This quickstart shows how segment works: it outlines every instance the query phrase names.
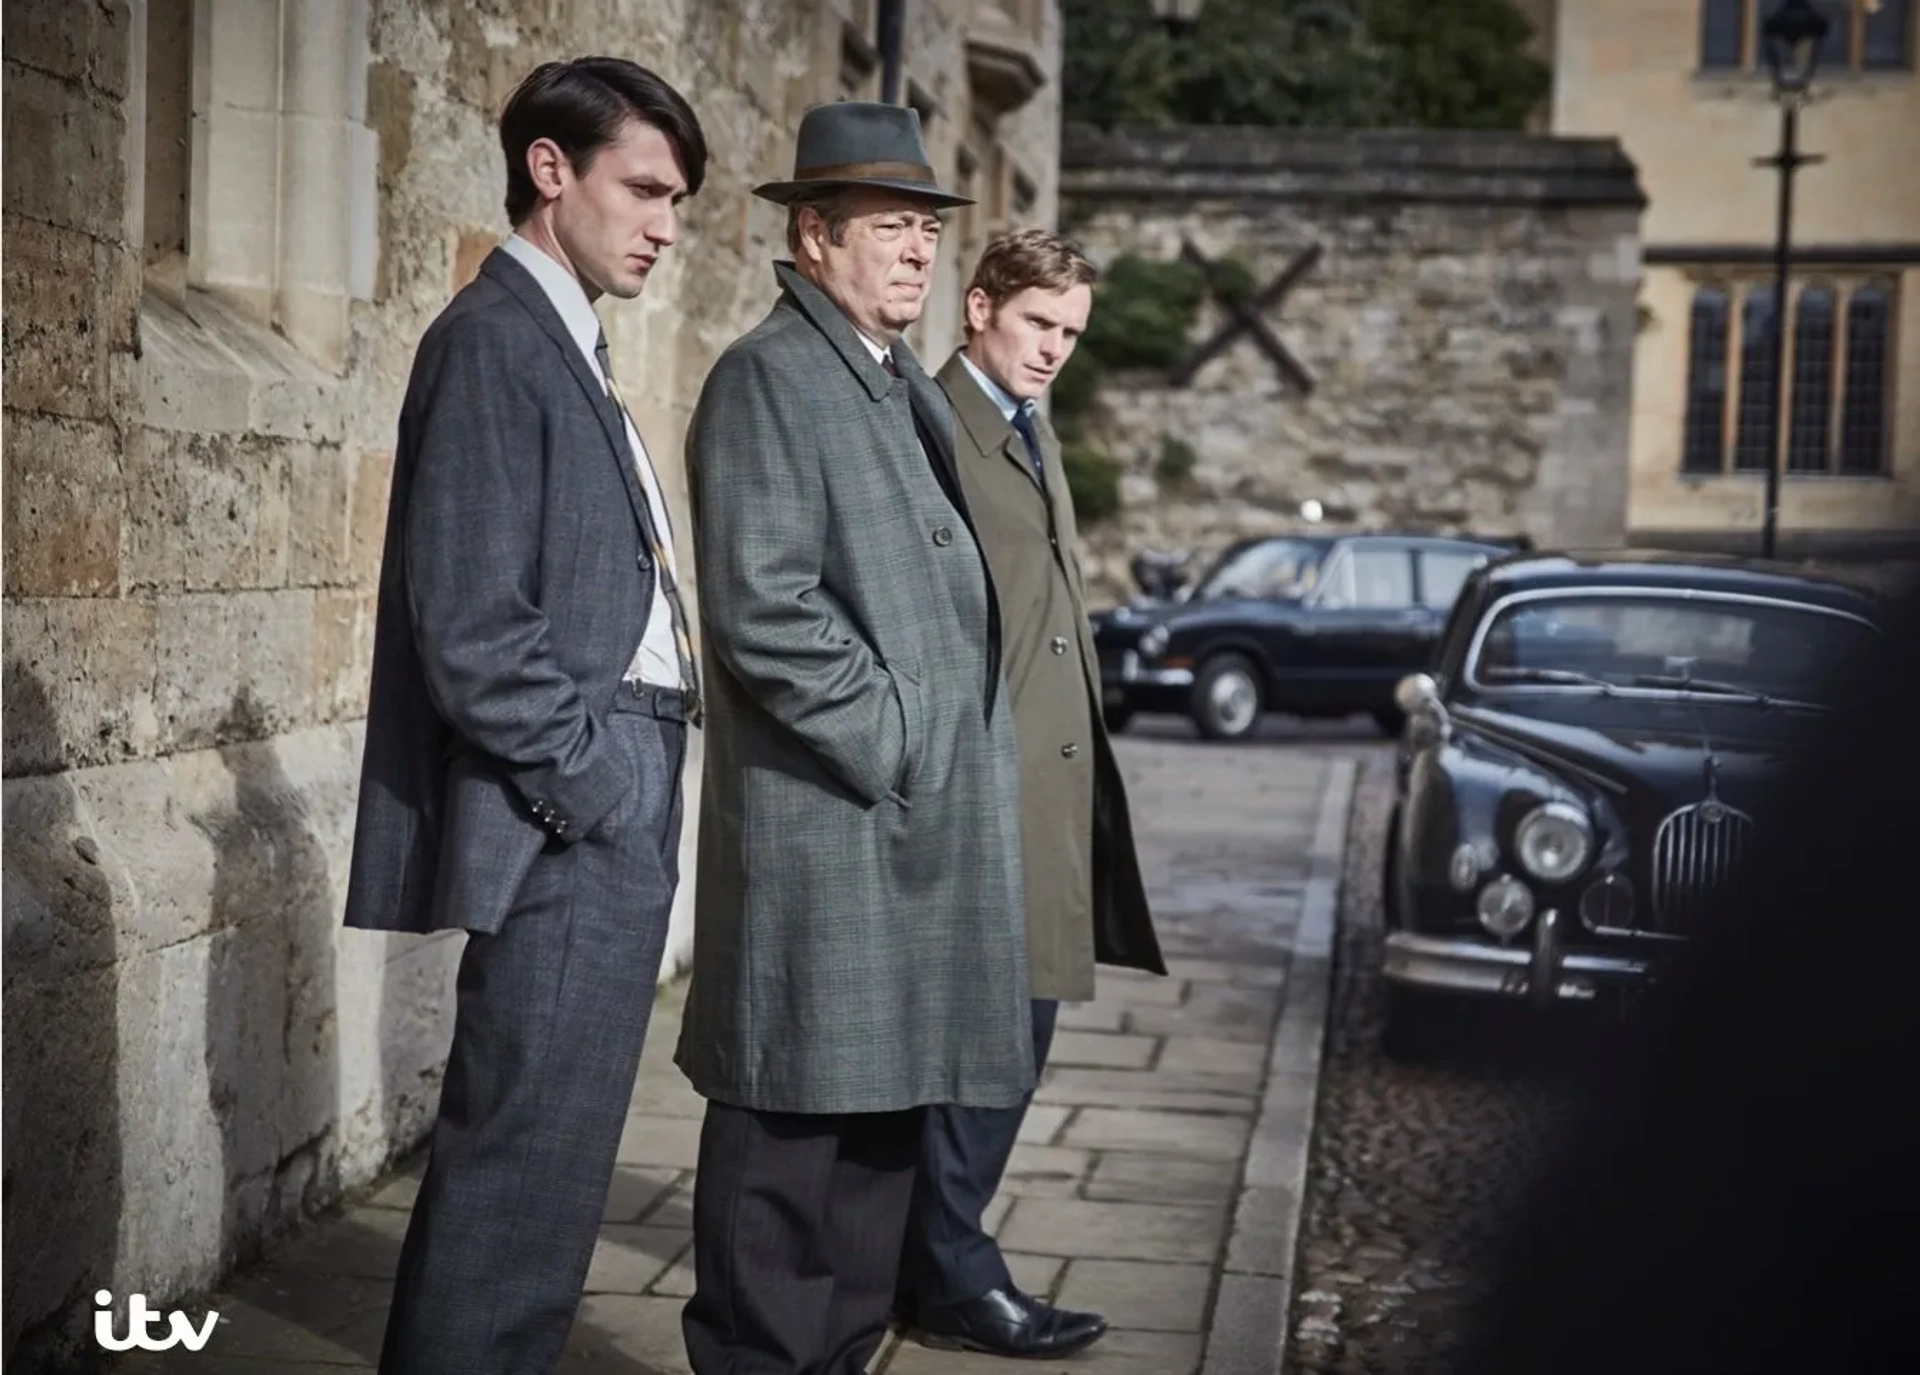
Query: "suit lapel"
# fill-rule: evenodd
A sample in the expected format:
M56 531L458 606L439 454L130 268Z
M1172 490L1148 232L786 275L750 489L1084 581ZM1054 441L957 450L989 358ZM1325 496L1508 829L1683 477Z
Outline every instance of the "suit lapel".
M528 311L559 350L602 427L619 470L636 520L646 535L654 535L647 500L639 480L637 457L628 441L624 419L590 363L586 360L549 298L534 277L502 249L494 249L479 269L511 293Z
M1035 495L1042 495L1023 441L994 401L985 393L957 351L939 373L939 382L948 395L957 422L966 432L976 450L986 457L999 456L1016 467L1027 482L1034 484ZM1045 432L1042 428L1042 441L1044 453Z

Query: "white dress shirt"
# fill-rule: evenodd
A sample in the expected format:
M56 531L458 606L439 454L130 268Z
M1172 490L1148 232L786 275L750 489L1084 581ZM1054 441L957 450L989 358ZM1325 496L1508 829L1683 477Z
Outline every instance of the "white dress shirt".
M601 334L601 322L579 281L553 258L517 233L507 239L502 248L531 273L548 297L594 374L604 378L595 355L595 346ZM683 686L671 609L660 578L656 577L646 629L625 677L660 687ZM629 414L625 426L653 523L665 555L678 583L672 535L664 498L647 449Z

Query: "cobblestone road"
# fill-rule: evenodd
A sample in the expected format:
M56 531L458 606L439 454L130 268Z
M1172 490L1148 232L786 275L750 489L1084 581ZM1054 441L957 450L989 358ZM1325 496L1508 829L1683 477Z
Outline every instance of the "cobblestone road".
M1465 1312L1484 1285L1504 1206L1536 1160L1538 1147L1570 1102L1565 1071L1575 1062L1584 1030L1531 1023L1509 1009L1467 1010L1447 1045L1415 1067L1389 1062L1378 1049L1383 995L1377 977L1381 944L1380 861L1392 786L1391 753L1369 749L1350 824L1332 1004L1285 1370L1320 1375L1428 1375L1443 1368L1463 1334Z

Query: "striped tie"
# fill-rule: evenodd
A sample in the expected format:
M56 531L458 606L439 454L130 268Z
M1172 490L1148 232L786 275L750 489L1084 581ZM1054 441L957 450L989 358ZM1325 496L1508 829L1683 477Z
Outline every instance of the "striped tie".
M681 686L689 698L686 705L688 724L699 726L702 713L702 702L698 669L687 626L687 618L672 567L650 513L644 524L663 593L669 607L681 677ZM603 332L595 344L595 357L609 396L615 403L624 422L638 432L613 379L608 345ZM666 514L663 509L659 517L665 521Z

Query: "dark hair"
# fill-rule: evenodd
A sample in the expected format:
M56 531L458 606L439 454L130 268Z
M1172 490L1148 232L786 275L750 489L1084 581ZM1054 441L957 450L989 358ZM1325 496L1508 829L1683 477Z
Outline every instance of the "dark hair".
M626 59L603 55L542 64L527 75L508 99L500 117L500 134L507 170L506 210L510 223L519 224L537 205L540 198L527 169L527 150L540 138L550 139L561 149L578 174L585 174L598 150L617 139L626 120L638 119L659 129L675 148L691 195L702 186L708 153L703 131L691 107L678 91L652 71Z

